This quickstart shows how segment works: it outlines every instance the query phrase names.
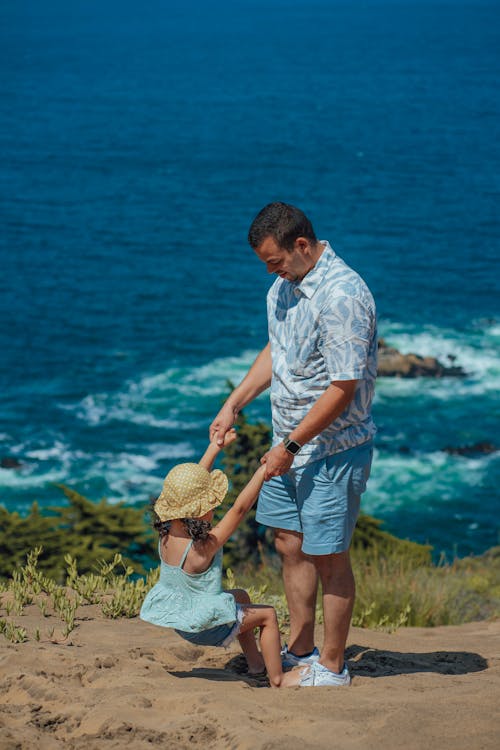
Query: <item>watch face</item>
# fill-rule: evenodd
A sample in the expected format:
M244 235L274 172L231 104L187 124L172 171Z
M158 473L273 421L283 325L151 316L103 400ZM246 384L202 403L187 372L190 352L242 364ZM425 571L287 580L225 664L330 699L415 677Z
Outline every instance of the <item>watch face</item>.
M287 439L284 440L284 444L287 451L293 455L297 455L301 449L301 445L295 441L291 440L287 438Z

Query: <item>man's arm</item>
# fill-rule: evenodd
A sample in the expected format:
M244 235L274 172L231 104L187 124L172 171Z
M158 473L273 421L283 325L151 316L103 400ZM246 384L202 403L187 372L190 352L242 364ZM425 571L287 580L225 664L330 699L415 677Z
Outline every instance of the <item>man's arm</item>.
M270 343L260 352L244 379L230 395L210 426L209 430L210 440L216 439L218 445L223 445L226 432L232 428L241 409L271 385L272 365Z
M356 391L357 379L347 381L337 381L332 383L314 404L306 415L289 436L293 440L303 445L319 434L341 414L352 400ZM266 480L274 476L279 476L287 472L292 465L294 458L285 448L282 442L269 451L262 457L261 462L266 464Z

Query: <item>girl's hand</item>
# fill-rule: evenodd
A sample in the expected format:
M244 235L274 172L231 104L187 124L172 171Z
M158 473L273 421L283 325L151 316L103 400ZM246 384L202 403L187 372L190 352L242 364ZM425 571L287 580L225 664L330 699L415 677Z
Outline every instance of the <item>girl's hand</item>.
M222 438L219 443L218 433L217 432L213 434L212 439L207 448L204 454L198 463L211 472L214 463L221 450L222 450L232 443L236 439L237 435L236 431L234 429L230 429L225 433L223 441Z
M235 441L238 436L235 429L233 427L230 431L229 429L224 436L224 441L222 444L218 443L219 432L215 432L213 436L211 441L210 441L212 445L216 445L219 450L221 450L229 445Z
M223 448L225 448L237 439L237 435L236 431L233 427L225 433L224 438ZM217 439L217 435L215 435L214 438L215 442Z

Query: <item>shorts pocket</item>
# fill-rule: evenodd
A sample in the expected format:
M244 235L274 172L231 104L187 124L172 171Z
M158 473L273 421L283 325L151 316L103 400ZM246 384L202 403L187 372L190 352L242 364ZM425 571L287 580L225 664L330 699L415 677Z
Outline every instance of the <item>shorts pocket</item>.
M359 460L354 463L351 480L353 490L356 495L361 495L366 489L367 482L370 475L373 452L373 446L371 445L364 451L360 452Z

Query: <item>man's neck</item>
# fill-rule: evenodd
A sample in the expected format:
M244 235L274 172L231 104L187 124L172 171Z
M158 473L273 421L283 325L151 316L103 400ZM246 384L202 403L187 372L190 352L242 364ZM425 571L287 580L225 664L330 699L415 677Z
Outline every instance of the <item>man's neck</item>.
M311 249L311 265L307 272L299 279L297 277L297 283L300 283L315 266L319 260L325 248L325 246L322 242L318 241Z

